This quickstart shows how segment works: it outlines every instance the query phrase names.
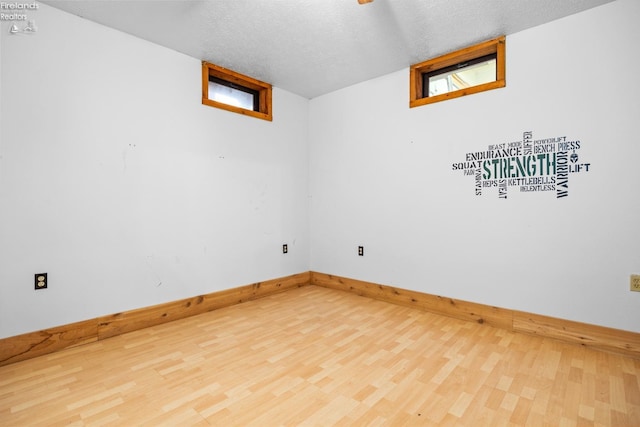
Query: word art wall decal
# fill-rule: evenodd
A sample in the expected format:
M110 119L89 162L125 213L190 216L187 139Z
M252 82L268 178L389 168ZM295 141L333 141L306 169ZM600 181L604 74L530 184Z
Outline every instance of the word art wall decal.
M474 176L475 182L475 194L480 197L486 190L497 188L498 198L506 199L509 191L530 192L545 192L554 193L557 199L567 197L569 193L569 178L571 174L589 172L591 164L581 161L579 153L581 142L564 136L540 139L534 139L533 132L527 131L522 133L522 140L491 145L484 151L466 153L464 162L452 163L452 171L463 171L464 175Z

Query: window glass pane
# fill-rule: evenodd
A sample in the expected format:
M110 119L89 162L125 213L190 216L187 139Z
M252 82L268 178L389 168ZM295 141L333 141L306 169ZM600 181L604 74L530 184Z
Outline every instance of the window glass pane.
M432 96L454 91L491 82L496 81L496 59L494 58L488 60L449 71L436 75L430 76L428 82L429 91L428 96Z
M208 95L211 100L249 110L254 110L254 99L255 95L244 91L227 86L211 81L209 81Z

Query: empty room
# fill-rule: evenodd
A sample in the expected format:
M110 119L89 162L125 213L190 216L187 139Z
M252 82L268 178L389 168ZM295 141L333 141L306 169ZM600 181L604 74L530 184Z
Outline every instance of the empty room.
M640 426L640 54L640 3L636 0L513 1L433 0L111 0L65 1L7 0L0 8L0 426Z

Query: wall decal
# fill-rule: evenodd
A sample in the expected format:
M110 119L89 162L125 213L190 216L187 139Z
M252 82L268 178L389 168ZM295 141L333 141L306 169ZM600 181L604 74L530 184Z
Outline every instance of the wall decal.
M547 192L555 194L556 198L563 198L569 195L569 178L571 174L589 172L591 164L583 162L580 156L581 141L564 136L548 138L535 139L532 131L525 131L522 135L522 140L504 143L489 145L485 151L466 153L464 162L452 163L452 171L463 171L464 175L473 176L475 181L475 195L480 196L486 191L491 191L495 188L500 199L507 199L509 191L530 192Z

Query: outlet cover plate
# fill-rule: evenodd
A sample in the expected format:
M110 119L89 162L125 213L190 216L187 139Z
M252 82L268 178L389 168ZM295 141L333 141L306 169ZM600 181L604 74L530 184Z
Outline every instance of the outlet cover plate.
M37 290L43 289L47 289L48 285L48 282L47 273L40 273L34 275L34 289Z
M632 274L630 278L630 290L633 291L640 292L640 275L636 274Z

